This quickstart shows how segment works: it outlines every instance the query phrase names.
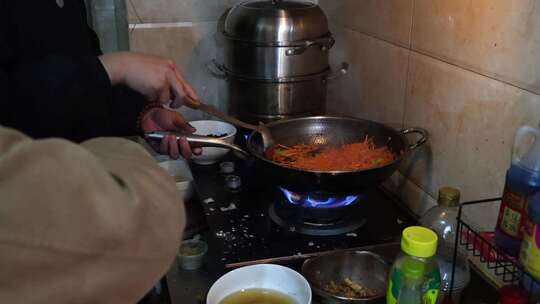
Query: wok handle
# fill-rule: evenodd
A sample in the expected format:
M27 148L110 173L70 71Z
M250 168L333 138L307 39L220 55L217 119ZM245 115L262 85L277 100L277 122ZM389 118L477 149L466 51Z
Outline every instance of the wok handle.
M419 147L425 144L427 141L429 137L427 130L421 128L411 127L405 129L401 131L401 134L404 135L411 134L411 133L420 135L420 138L416 143L409 145L408 149L411 150L417 149Z
M197 135L183 135L178 133L166 131L153 131L145 134L145 138L154 139L162 139L166 136L174 136L178 139L181 137L185 137L188 142L191 143L197 144L203 147L216 147L230 149L240 153L244 156L248 156L250 154L237 145L230 143L218 138L209 137Z

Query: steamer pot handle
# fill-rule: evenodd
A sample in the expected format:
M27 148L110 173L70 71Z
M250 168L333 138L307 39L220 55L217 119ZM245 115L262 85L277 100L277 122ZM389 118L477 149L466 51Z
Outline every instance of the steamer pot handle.
M403 135L412 134L410 133L419 134L420 138L416 143L409 145L408 150L413 150L418 148L426 143L429 137L427 130L421 128L411 127L412 128L407 128L399 132Z
M331 69L333 70L326 78L326 80L332 80L340 77L343 75L347 74L349 69L349 64L345 62L344 62L340 65L342 66L338 69Z
M189 143L194 143L204 147L214 147L225 148L239 152L242 156L248 157L249 153L244 150L237 145L230 143L218 138L214 138L210 137L195 135L183 135L178 133L166 131L153 131L155 132L146 133L144 138L153 139L162 139L166 136L172 135L178 138L181 136L185 136L185 137Z
M227 72L225 70L223 66L223 65L217 63L215 59L214 58L211 62L207 63L206 67L210 74L214 77L218 79L222 79L227 80L228 78Z
M332 37L322 37L324 38L320 38L313 40L306 40L303 45L296 47L291 48L286 50L285 54L287 55L285 56L292 56L299 55L305 52L309 47L316 46L320 46L320 49L324 52L330 50L335 43L335 39Z

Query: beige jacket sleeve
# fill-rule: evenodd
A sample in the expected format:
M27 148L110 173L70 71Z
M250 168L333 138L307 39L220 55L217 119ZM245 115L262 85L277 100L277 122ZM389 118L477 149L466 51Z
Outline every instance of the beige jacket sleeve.
M108 138L96 139L78 145L59 139L33 140L15 131L0 127L0 303L134 303L144 295L168 269L174 258L185 222L183 205L176 193L174 181L154 163L153 159L138 145L127 140Z

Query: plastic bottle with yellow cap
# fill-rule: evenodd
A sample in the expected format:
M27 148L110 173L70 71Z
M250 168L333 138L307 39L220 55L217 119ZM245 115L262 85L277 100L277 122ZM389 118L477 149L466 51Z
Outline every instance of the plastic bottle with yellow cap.
M439 269L435 257L438 239L437 234L428 228L417 226L412 226L403 230L401 242L401 253L393 264L390 274L387 295L387 304L433 304L437 303L441 282Z

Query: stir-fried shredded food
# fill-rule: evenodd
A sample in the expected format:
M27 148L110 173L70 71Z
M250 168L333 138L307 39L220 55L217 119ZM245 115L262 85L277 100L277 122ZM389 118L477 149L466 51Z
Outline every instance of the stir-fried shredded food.
M279 144L269 148L266 154L267 158L278 163L289 167L306 170L321 171L350 171L370 169L388 164L395 160L397 156L385 146L381 147L376 147L371 139L366 137L364 141L350 144L346 144L336 147L330 147L318 145L300 144L290 146L286 146Z
M331 281L327 284L323 286L323 289L332 294L344 297L351 298L371 298L379 295L379 292L361 284L353 281L349 278L345 278L342 282L337 282Z

